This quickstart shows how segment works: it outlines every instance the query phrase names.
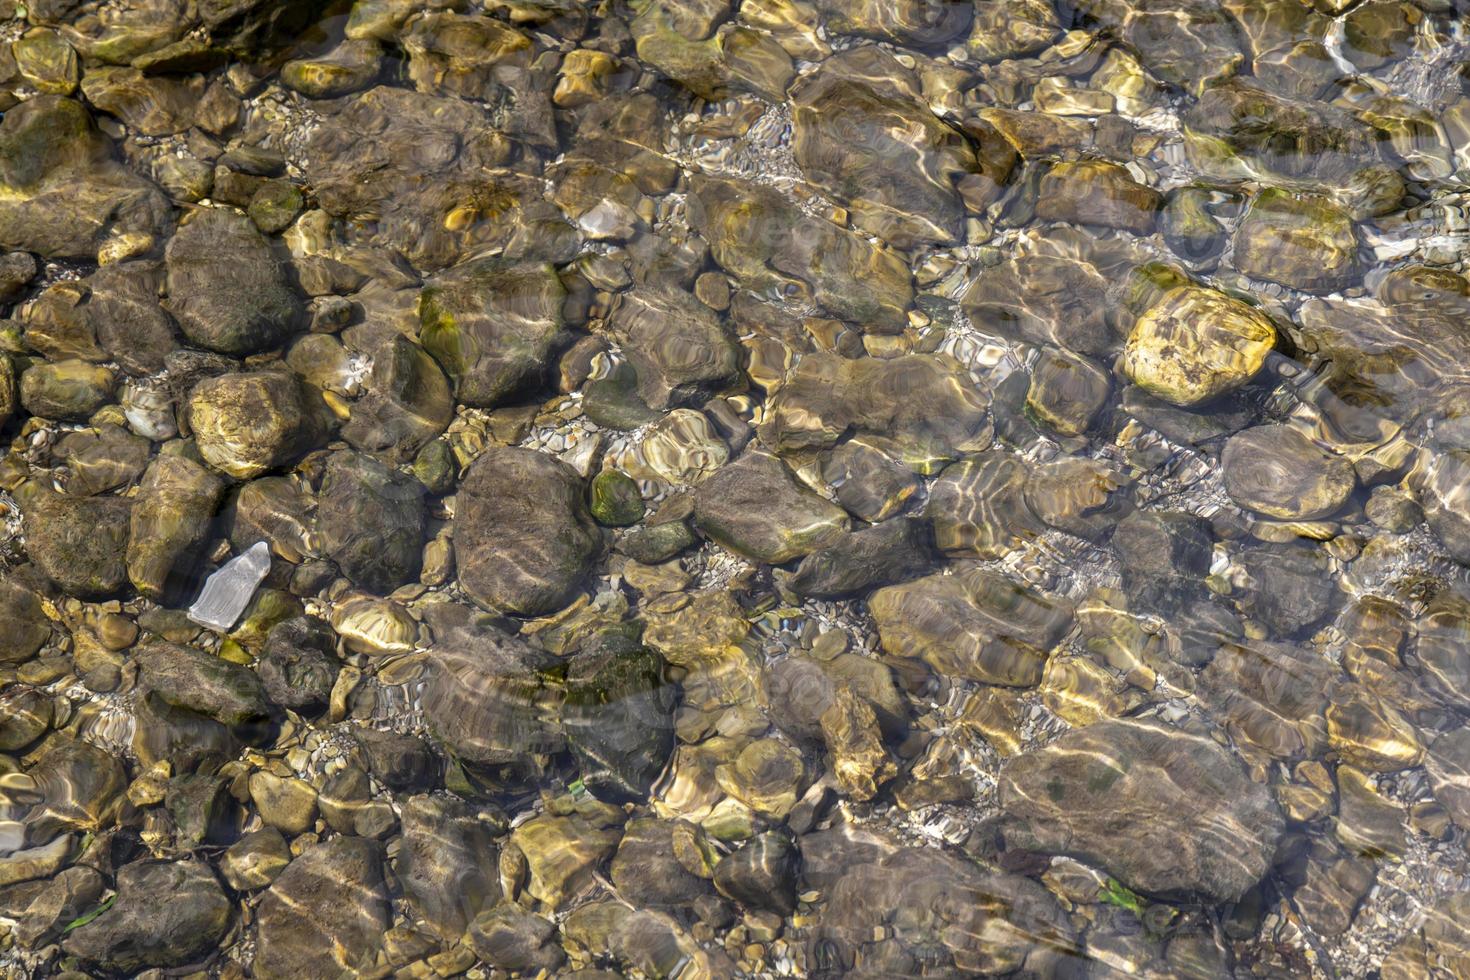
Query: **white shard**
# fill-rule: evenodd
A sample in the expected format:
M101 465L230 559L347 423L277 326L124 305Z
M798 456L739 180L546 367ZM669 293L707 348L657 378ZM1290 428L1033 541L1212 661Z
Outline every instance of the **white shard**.
M270 568L270 556L268 543L261 541L227 563L208 578L198 599L188 610L188 618L197 624L222 631L231 629L251 600Z

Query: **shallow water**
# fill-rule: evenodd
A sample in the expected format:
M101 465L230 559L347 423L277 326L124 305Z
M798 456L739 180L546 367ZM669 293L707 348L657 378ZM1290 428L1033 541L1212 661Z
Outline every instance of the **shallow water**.
M0 969L14 976L315 976L1470 977L1470 269L1470 11L1458 0L447 0L338 3L0 0L0 415L12 440L0 476Z

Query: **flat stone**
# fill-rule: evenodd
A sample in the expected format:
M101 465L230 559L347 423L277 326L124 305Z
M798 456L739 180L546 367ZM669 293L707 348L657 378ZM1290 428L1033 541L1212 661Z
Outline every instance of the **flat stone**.
M369 966L390 923L390 908L383 880L381 846L372 840L344 837L311 846L291 862L266 893L257 911L258 935L253 971L260 980L285 980L303 975L333 975Z
M695 495L695 524L700 530L726 548L758 561L780 565L812 552L848 526L848 517L839 507L798 484L780 460L770 454L752 451L717 471L700 485Z
M1008 761L999 781L1000 806L1016 829L1007 824L1007 844L1050 853L1064 853L1100 865L1133 890L1156 895L1199 895L1210 901L1232 901L1258 882L1270 867L1285 824L1267 788L1250 781L1237 757L1210 739L1149 720L1112 720L1070 732L1048 745ZM1198 833L1201 826L1212 828L1208 835Z

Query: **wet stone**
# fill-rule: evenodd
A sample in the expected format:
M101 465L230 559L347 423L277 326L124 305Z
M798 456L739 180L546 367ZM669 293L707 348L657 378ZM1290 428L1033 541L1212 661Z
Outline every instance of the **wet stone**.
M909 272L895 251L874 246L858 234L802 213L781 195L758 184L701 178L693 184L692 220L709 241L712 255L721 266L751 289L800 287L833 315L853 322L862 330L889 334L902 328L913 293Z
M140 492L131 512L127 563L129 579L140 593L156 599L178 592L191 574L224 491L223 481L199 464L185 457L159 454L150 465L140 484Z
M720 893L748 908L763 908L785 915L794 911L799 855L790 838L784 833L773 831L756 837L719 861L714 867L713 884Z
M1327 706L1326 691L1333 678L1332 665L1309 649L1292 644L1259 641L1221 644L1199 678L1200 700L1238 737L1253 744L1269 754L1283 758L1317 757L1327 744L1328 726L1324 713Z
M605 526L617 527L635 524L644 516L644 503L636 481L620 470L604 470L593 479L589 488L590 496L589 509L593 518Z
M1072 258L1038 253L1018 255L980 273L960 301L977 328L991 334L1038 345L1058 346L1075 353L1096 356L1106 355L1116 349L1118 339L1104 318L1107 282L1093 265Z
M386 593L418 576L424 532L423 487L411 477L389 469L376 459L359 453L337 453L328 462L319 497L317 513L317 530L323 550L355 584L378 593Z
M1028 476L1024 490L1024 497L1029 511L1046 524L1082 538L1095 539L1103 537L1133 508L1127 494L1128 480L1119 470L1101 462L1077 458L1065 458L1034 468Z
M665 676L666 666L658 655L619 633L609 632L598 637L568 664L562 721L569 746L578 762L583 785L598 799L614 803L646 797L663 770L673 749L675 690Z
M552 941L557 929L553 922L509 902L503 902L478 916L471 925L468 936L470 946L481 959L502 969L532 973L557 969L566 956Z
M830 542L803 558L786 585L798 595L820 598L837 598L864 593L877 586L904 581L928 570L933 561L930 529L920 518L900 517L892 520L837 536Z
M908 469L875 448L858 439L852 439L834 448L823 463L822 476L833 487L836 500L853 515L863 520L876 523L895 515L913 496L918 486L918 479Z
M1210 569L1212 544L1209 526L1202 520L1189 514L1138 510L1124 518L1113 531L1112 544L1121 559L1124 590L1140 612L1177 610L1192 597L1204 598L1203 582Z
M1163 198L1157 191L1136 182L1123 166L1103 161L1079 161L1058 163L1042 178L1036 212L1038 217L1047 220L1100 226L1145 235L1152 231Z
M1328 566L1326 553L1311 547L1286 544L1261 546L1239 553L1234 560L1246 573L1239 602L1243 611L1283 634L1290 635L1316 622L1332 608L1337 592L1335 583L1324 574Z
M143 683L170 705L197 712L229 726L244 726L262 721L271 711L262 683L254 672L248 668L194 648L159 642L143 648L135 653Z
M989 442L984 426L988 398L952 358L941 355L914 354L891 359L861 358L850 360L830 355L808 355L775 394L759 434L761 442L779 455L835 445L845 433L861 434L864 442L922 474L932 474L965 449L982 448Z
M1348 765L1340 765L1336 771L1338 792L1338 813L1334 831L1337 839L1350 853L1372 859L1388 856L1400 857L1406 846L1404 826L1405 812L1402 806L1383 795L1372 777Z
M0 126L0 181L8 191L0 208L0 245L53 258L94 260L109 225L149 235L166 224L166 201L154 185L110 159L106 140L98 132L88 111L78 102L55 95L40 95L7 112Z
M293 60L282 66L281 77L284 84L310 98L325 99L340 97L365 88L373 82L381 68L381 50L379 45L368 39L355 39L349 38L320 57Z
M843 870L833 885L810 944L810 955L825 968L847 973L860 963L868 975L913 973L921 962L939 963L959 973L992 974L1020 971L1043 975L1063 975L1080 949L1057 901L1039 885L1022 877L986 870L938 849L898 848L891 853L846 853Z
M1237 434L1226 442L1221 458L1227 492L1236 503L1258 513L1281 520L1312 520L1329 516L1344 504L1357 484L1350 461L1332 455L1319 448L1297 429L1283 425L1256 426Z
M1470 735L1461 730L1444 733L1429 744L1424 760L1435 799L1443 805L1456 825L1463 828L1470 824Z
M351 415L342 430L342 438L359 451L382 454L396 461L406 460L422 450L447 427L453 416L454 403L448 380L428 352L399 335L377 349L364 396L352 406Z
M229 209L220 208L203 211L177 232L167 248L169 309L187 337L204 348L227 354L249 354L275 347L300 325L304 305L287 281L285 267L248 219ZM221 267L216 258L225 253L233 258L227 267Z
M738 345L717 313L698 301L692 294L679 288L651 286L620 296L616 307L606 321L607 334L624 348L641 404L655 409L694 404L735 383L741 373Z
M1404 980L1433 974L1431 970L1440 970L1447 976L1463 973L1470 964L1470 933L1465 926L1469 902L1462 891L1443 898L1429 909L1424 922L1404 935L1392 949L1382 965L1382 974L1385 980Z
M14 753L23 750L43 734L50 726L53 716L53 705L49 697L32 688L13 688L0 695L0 751Z
M559 750L565 744L557 721L565 691L555 671L556 659L517 638L488 625L457 627L439 632L429 660L430 677L422 696L432 731L456 757L475 762L504 763Z
M178 967L201 960L224 935L230 920L231 904L208 866L196 860L171 862L139 862L120 869L117 875L117 897L111 908L85 926L69 931L63 944L67 953L116 971L132 972L154 967Z
M636 817L629 821L609 869L610 878L622 894L642 906L658 908L681 908L712 892L706 852L709 846L695 826L681 822Z
M1115 720L1071 732L1042 749L1011 760L1001 774L1000 803L1007 817L1007 845L1071 855L1098 863L1134 890L1154 894L1198 894L1215 901L1236 899L1259 880L1269 868L1284 822L1266 787L1250 782L1237 759L1210 739L1152 721ZM1207 837L1194 833L1201 820L1217 829Z
M869 599L869 612L874 616L885 653L894 658L921 660L939 674L1006 686L1027 687L1039 682L1049 649L1071 620L1071 606L1065 600L1036 591L997 572L977 569L956 575L939 574L878 590Z
M1025 404L1029 414L1061 436L1077 436L1086 432L1105 405L1111 392L1111 380L1092 360L1054 348L1043 350L1032 371Z
M323 407L319 394L293 375L274 370L224 375L201 382L189 396L188 416L204 460L215 468L238 479L249 479L290 463L317 445L324 433Z
M1124 373L1152 395L1176 405L1192 406L1244 385L1260 370L1277 337L1271 321L1258 311L1225 294L1198 287L1186 286L1169 291L1137 320L1129 336L1122 361Z
M592 559L601 548L601 536L586 508L583 483L568 465L528 449L498 448L485 453L468 470L459 492L461 530L456 543L459 572L465 589L478 602L498 610L524 615L549 612L566 603L580 584Z
M87 364L78 360L67 360L52 364L39 364L26 370L20 377L20 403L30 414L61 421L83 421L109 401L115 381L113 372L103 367Z
M227 849L220 863L220 870L227 884L239 891L255 891L269 886L291 861L289 846L279 831L272 827L247 833Z
M390 920L388 900L384 886L380 844L358 838L340 838L314 845L293 860L269 888L258 909L258 946L254 962L255 975L263 978L292 977L304 970L314 973L334 973L368 964Z
M256 668L268 697L276 704L307 715L319 714L327 706L340 666L335 654L336 638L327 624L315 618L303 616L287 620L272 627Z
M1041 525L1026 503L1024 491L1031 469L1023 458L1002 450L991 450L952 464L943 470L931 489L927 514L933 526L936 546L948 556L988 559L999 558L1021 547L1041 533Z
M835 56L793 88L793 149L796 161L810 181L832 189L853 212L858 226L902 248L925 242L950 242L959 237L965 206L952 181L980 169L966 137L935 116L923 104L918 80L888 54L873 46L861 46Z
M766 453L749 452L739 460L725 466L701 484L696 494L695 526L717 542L735 552L770 564L782 564L817 550L830 541L847 526L848 518L840 508L800 485L779 459Z
M1424 749L1410 721L1383 700L1365 691L1354 691L1351 697L1339 697L1329 706L1326 713L1329 741L1344 759L1355 766L1374 772L1392 772L1418 765L1424 757Z
M1311 292L1327 292L1348 286L1358 275L1357 242L1350 215L1325 199L1269 188L1255 196L1235 236L1234 265L1245 274Z
M452 380L459 401L479 407L492 407L539 384L550 357L552 344L562 330L562 307L565 291L552 266L532 263L513 264L498 260L474 260L449 270L426 285L419 302L421 342Z
M621 837L622 811L614 807L594 802L579 804L576 811L565 814L546 813L518 826L511 834L510 843L524 855L529 874L526 890L531 897L551 908L558 908L565 901L589 890L594 883L593 874L598 865L614 851Z
M449 798L415 795L403 807L403 843L397 860L397 876L410 903L431 928L448 940L460 936L481 912L493 906L501 896L500 884L495 873L498 856L493 826L462 802Z
M22 501L25 524L28 532L28 549L33 562L64 592L79 598L96 599L115 593L127 584L126 553L132 502L114 497L73 498L38 487Z
M1374 884L1376 873L1371 862L1349 854L1326 843L1313 845L1309 855L1303 881L1293 894L1292 901L1307 923L1316 931L1325 936L1336 936L1348 931L1360 903Z

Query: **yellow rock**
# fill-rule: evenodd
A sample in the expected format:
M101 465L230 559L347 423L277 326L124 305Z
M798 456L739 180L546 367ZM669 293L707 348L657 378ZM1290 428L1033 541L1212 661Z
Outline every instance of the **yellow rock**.
M1128 339L1122 363L1123 370L1132 381L1156 397L1180 406L1195 405L1242 386L1260 370L1277 337L1271 320L1259 311L1218 291L1192 285L1173 288L1139 318Z

